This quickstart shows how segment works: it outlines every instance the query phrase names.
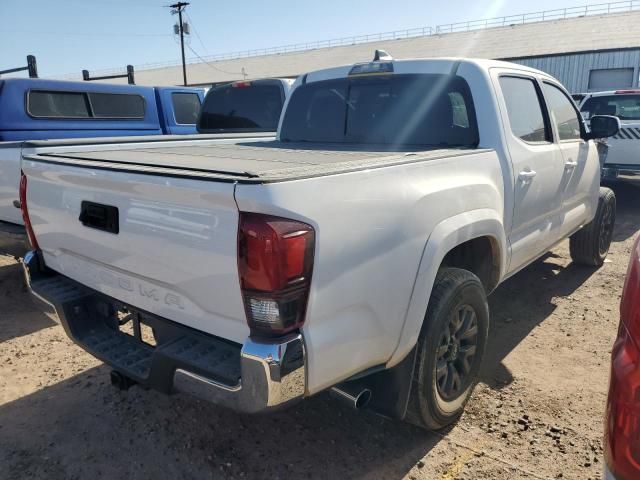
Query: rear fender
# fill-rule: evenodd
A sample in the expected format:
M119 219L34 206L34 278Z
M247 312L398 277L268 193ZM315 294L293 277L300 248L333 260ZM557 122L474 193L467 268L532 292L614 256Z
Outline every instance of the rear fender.
M386 366L391 367L402 361L416 344L421 330L434 281L439 268L447 253L460 244L481 237L490 237L499 250L500 273L498 279L504 278L507 262L508 248L502 220L496 211L489 209L479 209L456 215L443 221L436 226L427 240L422 254L418 271L409 303L401 335L395 351Z

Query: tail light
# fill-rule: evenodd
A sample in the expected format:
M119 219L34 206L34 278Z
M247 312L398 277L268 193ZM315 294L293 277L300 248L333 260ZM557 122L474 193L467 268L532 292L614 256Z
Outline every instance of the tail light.
M300 327L304 324L314 259L315 232L310 225L293 220L254 213L241 213L240 218L238 242L238 264L240 280L247 320L252 333L280 335Z
M20 206L27 236L30 243L32 249L39 250L39 246L33 230L31 222L29 216L27 202L27 178L23 171L21 173L21 177L20 181L19 194Z
M248 88L251 86L251 82L249 81L238 81L232 83L232 88Z
M605 454L608 466L616 479L625 480L640 478L640 237L636 242L627 274L621 304L621 319L618 335L612 351L612 366L605 427Z

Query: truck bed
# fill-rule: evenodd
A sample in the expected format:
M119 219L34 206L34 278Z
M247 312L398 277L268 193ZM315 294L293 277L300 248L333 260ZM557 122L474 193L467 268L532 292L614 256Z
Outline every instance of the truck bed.
M161 142L129 148L121 144L98 143L95 149L85 148L81 151L73 151L72 146L79 143L69 143L69 151L61 151L54 153L39 152L40 142L31 142L28 146L35 147L33 153L26 153L24 159L83 167L179 177L187 177L244 183L267 183L315 177L390 166L482 152L488 150L416 147L405 149L385 145L369 146L342 144L287 143L273 140L253 140L212 144L200 141L185 141L183 146L163 146ZM54 145L48 141L46 146L62 146L65 144Z

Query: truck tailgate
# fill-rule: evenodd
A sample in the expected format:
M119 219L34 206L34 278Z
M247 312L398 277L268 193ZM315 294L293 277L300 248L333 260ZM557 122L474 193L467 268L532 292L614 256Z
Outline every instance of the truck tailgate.
M238 213L234 198L234 183L85 168L67 164L47 163L24 159L22 166L28 180L27 201L31 222L46 263L51 268L87 286L148 312L239 343L247 337L248 333L239 284L236 255ZM110 221L99 220L106 213Z

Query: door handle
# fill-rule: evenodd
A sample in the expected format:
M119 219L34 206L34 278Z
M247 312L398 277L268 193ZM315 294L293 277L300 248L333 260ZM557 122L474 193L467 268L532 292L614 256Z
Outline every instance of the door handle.
M532 170L524 170L519 173L519 177L522 181L527 182L533 179L537 174L537 172Z
M574 168L578 166L578 162L569 160L570 161L565 162L565 167L569 169L570 167L570 169Z

